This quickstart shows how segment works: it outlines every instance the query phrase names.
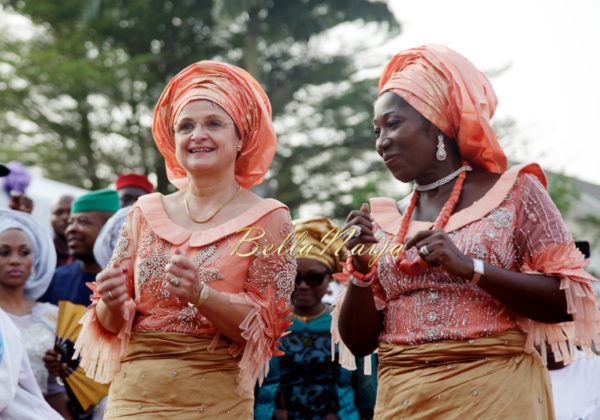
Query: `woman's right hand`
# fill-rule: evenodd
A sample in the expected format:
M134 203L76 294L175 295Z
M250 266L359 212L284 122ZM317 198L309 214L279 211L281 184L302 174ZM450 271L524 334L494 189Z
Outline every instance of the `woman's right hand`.
M98 274L96 278L97 289L97 293L100 294L102 301L111 312L117 312L122 309L124 304L128 298L126 283L126 269L120 267L119 263L114 263L113 266L105 269Z
M367 273L370 269L369 262L373 257L366 252L371 244L379 242L374 235L372 219L370 215L368 203L362 203L360 210L352 210L347 217L346 222L342 229L343 232L349 229L351 233L356 227L360 230L359 234L354 236L346 243L346 247L351 251L356 245L363 244L365 247L364 251L365 255L360 256L355 254L353 257L355 269L363 273Z

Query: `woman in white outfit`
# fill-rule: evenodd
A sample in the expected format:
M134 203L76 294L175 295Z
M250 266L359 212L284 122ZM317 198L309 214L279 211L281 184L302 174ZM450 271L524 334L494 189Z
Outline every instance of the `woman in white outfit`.
M28 214L19 211L0 209L0 307L20 332L20 342L26 351L33 375L43 395L50 405L67 419L71 418L67 398L64 387L58 384L56 378L49 374L42 359L46 351L54 347L58 307L52 304L35 302L45 291L52 277L56 263L56 254L49 234ZM5 340L16 341L15 336Z

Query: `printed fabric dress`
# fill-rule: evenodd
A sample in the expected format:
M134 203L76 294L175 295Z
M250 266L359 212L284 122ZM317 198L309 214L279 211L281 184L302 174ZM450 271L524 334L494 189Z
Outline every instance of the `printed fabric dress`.
M109 265L117 262L127 270L127 286L130 299L126 304L126 323L118 334L111 334L104 330L96 318L95 307L100 295L94 293L92 304L82 321L84 327L76 344L82 355L81 366L100 383L112 380L105 418L143 417L160 418L193 418L229 415L233 418L251 418L254 386L257 380L262 381L271 356L281 354L276 348L278 341L291 322L286 319L291 310L289 303L296 271L295 259L289 252L292 230L288 209L275 199L264 199L242 214L222 225L200 232L191 232L173 223L167 215L159 193L142 196L133 207L122 228L118 242ZM253 309L240 325L246 344L242 345L222 336L198 310L168 293L165 266L177 248L188 255L198 268L198 277L216 291L230 293L230 303L248 305Z
M262 386L257 389L254 414L256 419L318 420L323 418L332 419L355 420L372 417L377 389L376 375L364 375L362 367L362 358L358 359L359 368L353 371L342 368L337 361L337 353L332 359L331 335L330 330L332 318L328 312L306 323L295 317L289 329L290 334L281 339L281 349L286 354L271 359L269 372Z
M549 324L534 321L516 313L481 288L438 267L430 267L417 275L407 275L401 272L389 254L381 257L373 284L376 306L385 313L383 330L379 338L379 381L375 419L411 418L424 419L442 415L446 418L475 418L498 419L515 418L554 419L550 381L545 365L547 341L556 359L568 362L577 357L576 346L581 345L589 357L593 343L600 344L600 319L591 282L596 280L583 270L588 263L577 249L558 211L538 178L530 174L529 166L516 166L505 172L484 197L450 217L445 230L459 250L469 257L481 259L492 265L518 272L545 274L560 278L560 288L565 291L568 312L574 317L572 322ZM379 198L371 200L372 215L381 238L380 247L388 243L399 228L401 216L394 199ZM431 227L432 222L410 221L407 237ZM347 348L342 348L342 365L350 364L352 359ZM407 258L415 259L418 252L413 248L407 251ZM332 332L335 342L341 341L334 325Z

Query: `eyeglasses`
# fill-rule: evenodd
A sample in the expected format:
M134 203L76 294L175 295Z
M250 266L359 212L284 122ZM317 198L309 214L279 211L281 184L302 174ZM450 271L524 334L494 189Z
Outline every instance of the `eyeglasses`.
M303 275L298 273L297 274L295 280L296 287L300 285L303 280L307 285L311 287L315 287L320 286L323 282L329 275L329 271L317 272L312 271Z
M197 127L201 127L205 131L214 132L228 127L230 123L216 119L211 119L205 122L197 121L193 121L185 120L177 124L173 129L175 133L180 134L189 134L194 133Z

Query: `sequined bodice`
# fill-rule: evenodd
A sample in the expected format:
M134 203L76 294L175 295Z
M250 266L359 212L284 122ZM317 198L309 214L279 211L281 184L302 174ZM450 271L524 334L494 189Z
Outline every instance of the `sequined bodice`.
M469 280L455 276L438 267L431 267L418 275L407 275L401 272L390 257L386 255L379 261L378 278L386 305L384 329L380 339L385 342L412 344L452 339L461 339L492 335L516 326L517 319L516 314L480 287L470 285ZM523 178L518 180L510 191L501 201L499 205L480 218L449 232L449 236L460 251L469 257L481 259L495 266L514 271L519 271L523 254L531 255L541 246L550 241L569 242L570 236L564 227L539 225L538 220L548 218L549 212L543 205L547 195L537 180ZM413 248L408 251L408 258L415 259L418 252Z
M277 298L287 297L292 291L295 272L294 259L289 254L275 255L268 257L260 253L256 255L244 256L252 245L248 243L239 248L237 253L233 252L245 233L233 230L214 241L195 247L189 234L167 219L164 226L153 226L135 207L131 215L123 226L110 264L116 262L133 261L134 281L128 285L136 303L136 314L133 326L133 331L152 331L175 332L189 334L215 334L216 330L197 308L179 301L177 297L169 294L168 281L165 268L176 249L186 254L197 268L197 278L216 290L237 293L247 292L248 282L258 289L273 288ZM254 222L254 226L264 226L266 232L264 237L260 242L260 250L268 243L277 243L292 230L289 222L280 225L274 233L264 225L272 222L269 216ZM180 234L188 234L188 240L180 240L177 236L170 240L164 239L178 230Z

